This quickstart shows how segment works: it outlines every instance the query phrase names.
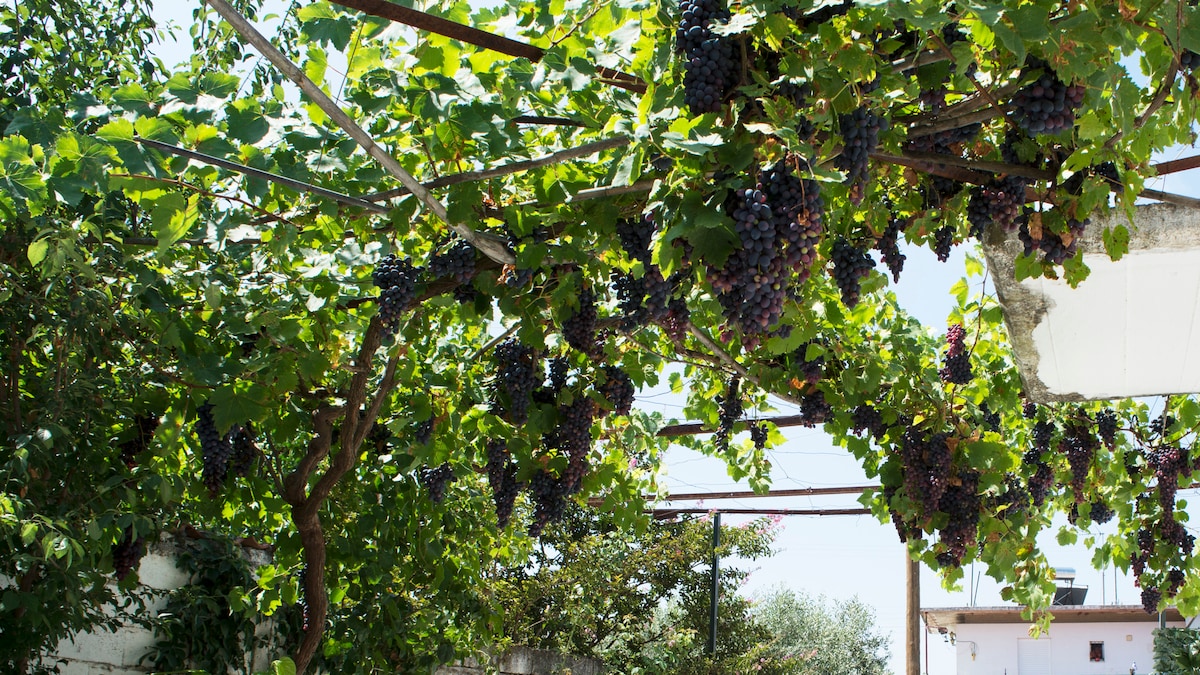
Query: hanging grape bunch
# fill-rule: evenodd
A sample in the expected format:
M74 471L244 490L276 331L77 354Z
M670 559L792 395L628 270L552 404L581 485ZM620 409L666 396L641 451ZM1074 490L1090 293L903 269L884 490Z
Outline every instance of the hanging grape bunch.
M719 407L718 428L713 437L714 445L719 453L723 454L729 452L729 441L733 431L735 423L741 418L743 411L743 406L740 394L740 378L734 376L728 383L725 394L718 400Z
M462 239L456 239L449 249L444 252L431 256L428 265L428 272L433 279L451 278L459 284L469 283L474 276L476 271L475 258L475 249L470 243Z
M488 441L486 448L487 463L486 467L490 486L492 490L498 527L505 528L510 521L516 498L523 486L517 479L518 468L503 441Z
M842 151L835 160L835 167L847 173L845 183L850 187L850 200L852 204L858 205L864 197L870 171L869 156L876 150L878 143L878 133L887 129L887 122L865 106L861 106L850 113L844 113L839 116L839 129L843 142Z
M862 280L869 275L876 263L866 251L858 248L851 244L844 238L839 237L832 246L831 259L833 266L833 278L840 291L843 304L849 309L853 309L858 303L860 297Z
M968 353L965 348L965 330L962 324L955 324L948 329L946 337L947 351L945 355L943 368L939 370L939 376L943 382L954 384L968 384L972 378L972 371Z
M684 57L684 100L693 115L719 111L727 93L736 83L738 69L734 45L728 38L714 34L711 30L712 24L727 21L730 15L728 11L719 0L681 0L680 5L681 19L677 32L676 48Z
M601 355L602 347L597 327L598 315L595 296L590 288L584 287L578 294L578 308L562 322L562 334L565 341L572 347L590 357L597 358Z
M380 288L379 305L379 313L385 335L394 334L398 327L400 319L404 313L415 300L417 283L420 271L412 266L410 259L399 260L393 253L377 263L372 275L374 284Z
M223 485L228 472L229 464L233 454L233 448L228 437L222 437L216 427L212 412L214 405L206 403L198 408L195 429L200 443L203 464L202 478L211 495L215 495Z
M1082 85L1066 85L1052 71L1048 71L1032 83L1018 91L1013 98L1013 119L1022 129L1031 134L1053 134L1073 127L1075 123L1075 112L1082 103L1085 91Z
M143 537L133 538L133 527L127 527L124 532L124 538L111 549L115 575L118 581L122 581L137 567L145 553L145 543Z
M497 368L493 386L493 411L514 425L523 425L528 419L528 412L534 390L541 382L541 365L534 350L514 339L502 341L496 348L494 352Z
M782 249L785 266L795 274L795 284L802 284L809 278L811 267L817 255L817 247L823 232L823 203L819 181L803 179L795 175L792 169L791 160L785 159L764 171L761 179L762 189L772 209L778 246Z
M443 464L436 468L431 468L427 466L421 468L418 475L418 482L427 491L430 501L435 504L439 504L445 500L447 486L457 478L448 462Z
M606 378L600 388L600 393L611 405L614 413L618 415L628 415L631 410L635 394L635 387L629 376L621 368L614 366L606 366L603 371Z
M899 249L899 240L903 227L903 220L893 215L884 231L876 241L876 248L880 253L881 260L891 273L894 282L898 282L903 268L906 257Z

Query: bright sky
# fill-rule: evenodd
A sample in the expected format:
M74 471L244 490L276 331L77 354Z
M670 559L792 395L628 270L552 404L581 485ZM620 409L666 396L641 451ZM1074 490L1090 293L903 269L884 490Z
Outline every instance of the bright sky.
M892 637L890 669L897 675L904 674L905 554L892 523L880 523L870 516L842 516L834 517L786 517L782 522L775 557L758 562L743 591L752 596L777 585L842 601L856 595L876 610L879 631ZM789 441L771 452L773 489L873 484L848 452L832 445L828 436L820 430L791 428L781 430ZM907 262L899 283L892 286L902 305L933 332L942 334L953 303L948 289L963 276L964 250L959 246L948 263L938 263L929 249L906 247ZM1089 585L1088 604L1140 604L1139 593L1129 577L1092 569L1090 552L1081 545L1068 548L1057 546L1051 530L1041 543L1052 565L1077 569L1077 585ZM678 448L669 452L664 482L670 492L700 492L749 488L728 479L723 462ZM970 580L958 591L943 590L935 573L922 568L921 591L922 607L1001 605L999 585L985 576L980 567L973 597ZM853 497L829 497L708 502L709 507L845 508L859 506ZM922 656L922 671L930 675L954 674L954 648L937 636L930 636L928 654ZM668 417L680 415L684 401L664 389L639 392L636 405L645 410L658 410ZM154 11L161 25L189 26L197 2L160 2ZM1195 181L1183 174L1160 181L1151 187L1196 196ZM186 28L181 29L184 44L164 44L159 52L167 63L177 62L191 49ZM282 0L268 0L263 15L282 14L290 4ZM270 37L278 27L278 19L258 23L260 30ZM734 526L746 517L723 516L723 522ZM786 404L779 407L781 415L797 412Z

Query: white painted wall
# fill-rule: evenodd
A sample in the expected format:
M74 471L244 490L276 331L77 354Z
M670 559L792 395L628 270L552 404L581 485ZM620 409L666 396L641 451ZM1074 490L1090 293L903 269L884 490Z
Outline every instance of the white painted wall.
M1050 641L1051 675L1128 675L1132 664L1136 662L1138 673L1143 675L1151 671L1153 663L1153 632L1158 622L1122 623L1053 623L1049 631L1039 638ZM1028 624L963 624L954 627L957 656L957 675L1023 675L1018 668L1018 640L1029 639ZM1105 662L1089 662L1089 648L1092 641L1103 641ZM1167 622L1169 627L1182 627L1184 622ZM948 673L931 673L928 675L952 675Z
M44 665L58 665L61 675L140 675L151 671L140 663L141 659L148 653L157 640L152 632L140 627L127 625L114 632L81 633L60 642L51 656L42 660ZM162 609L166 602L165 592L182 587L190 581L188 575L175 564L178 549L173 540L164 535L162 540L148 549L138 568L140 590L157 594L157 599L148 604L147 611L156 613ZM260 551L242 549L254 567L270 562L267 554ZM265 669L268 664L266 653L254 654L255 669Z

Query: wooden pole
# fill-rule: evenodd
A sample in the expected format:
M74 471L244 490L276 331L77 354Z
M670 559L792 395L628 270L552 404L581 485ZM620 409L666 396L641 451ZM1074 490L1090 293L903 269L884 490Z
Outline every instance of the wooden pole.
M906 575L906 675L920 675L920 569L918 561L911 559L906 546L905 551Z
M246 40L304 92L327 115L402 184L438 218L490 259L502 264L515 264L516 258L499 238L475 231L465 225L451 222L445 206L435 198L391 155L375 143L372 137L364 130L295 64L277 49L235 9L224 0L205 0Z
M718 618L719 590L719 556L718 549L720 542L720 532L721 512L714 513L713 522L712 545L712 573L710 593L710 621L707 648L707 653L711 656L715 655Z

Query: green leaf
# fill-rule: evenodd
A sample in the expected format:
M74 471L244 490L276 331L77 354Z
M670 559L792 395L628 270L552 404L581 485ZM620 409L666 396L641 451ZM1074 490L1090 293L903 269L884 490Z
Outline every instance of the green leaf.
M1006 13L1020 38L1027 42L1040 42L1050 38L1049 25L1049 8L1032 3L1023 5L1015 9L1008 9Z
M28 248L27 255L31 265L38 266L46 257L49 247L49 240L45 239L40 239L31 243Z
M274 661L271 665L271 675L296 675L297 672L296 665L290 657L285 657L277 661Z
M167 249L188 233L198 220L199 216L199 210L196 206L195 199L188 199L179 194L171 193L162 196L155 200L151 216L158 242L159 251Z
M1004 22L999 22L991 27L997 39L1003 47L1013 54L1014 60L1019 63L1024 61L1026 54L1026 49L1023 42L1017 33Z
M1102 236L1105 249L1110 258L1114 261L1120 260L1129 250L1130 233L1125 225L1118 225L1114 227L1106 228Z

